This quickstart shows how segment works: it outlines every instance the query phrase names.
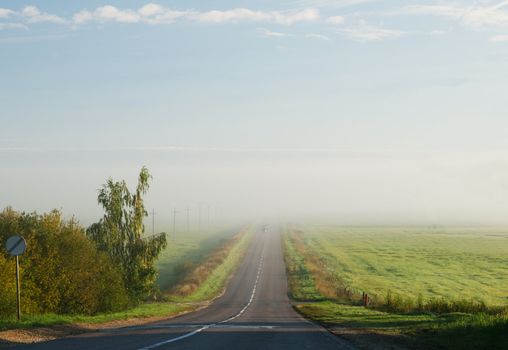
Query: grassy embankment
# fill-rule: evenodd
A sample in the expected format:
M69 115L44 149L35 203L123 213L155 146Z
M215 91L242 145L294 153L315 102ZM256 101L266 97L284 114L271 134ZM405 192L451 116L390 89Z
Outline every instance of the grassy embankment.
M202 234L192 233L184 237L176 237L175 241L171 241L167 249L161 256L158 263L160 270L159 284L162 291L162 301L145 303L125 311L90 316L45 314L41 315L23 315L21 323L13 319L0 319L0 330L8 329L81 323L103 323L112 321L141 318L169 316L195 309L199 302L204 302L213 298L220 294L231 274L240 261L251 237L250 230L247 228L236 234L232 231L225 230ZM190 282L191 279L193 289L186 289ZM188 266L183 270L181 266ZM184 293L179 289L185 289Z
M246 228L240 233L228 239L220 235L219 237L221 244L215 243L216 248L206 255L200 253L201 249L197 249L194 258L189 258L190 254L186 254L185 261L175 264L170 279L174 284L167 284L163 295L166 300L181 302L200 302L207 301L216 297L223 291L225 285L235 268L239 263L252 237L250 228ZM208 247L214 242L207 240L202 242L201 246Z
M384 342L388 343L387 348L396 344L413 348L503 348L508 342L508 315L506 311L508 291L508 272L505 267L508 262L508 235L501 230L487 229L450 229L444 230L375 228L371 229L318 227L301 230L291 229L285 234L285 252L291 296L296 300L307 301L296 306L301 313L310 318L325 324L362 347L369 348L380 348ZM372 304L367 308L360 306L363 290L372 297Z

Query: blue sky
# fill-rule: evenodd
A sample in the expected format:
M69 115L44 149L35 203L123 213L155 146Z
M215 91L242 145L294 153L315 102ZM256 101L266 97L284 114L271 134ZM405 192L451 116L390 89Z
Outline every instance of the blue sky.
M494 209L506 204L508 127L506 100L508 61L508 1L379 1L371 0L317 1L156 1L3 1L0 5L0 181L0 206L11 204L25 210L47 210L56 206L87 219L97 213L94 200L96 187L109 176L133 179L141 164L149 165L155 174L153 206L181 207L199 202L216 203L232 211L246 200L245 213L295 213L295 198L308 199L300 211L337 216L422 220L457 220L477 212L476 222L491 222L504 216ZM335 203L345 195L359 198L348 206ZM286 178L293 177L296 185L280 189ZM265 191L274 205L265 205ZM485 185L485 175L496 178ZM266 189L251 192L244 188Z

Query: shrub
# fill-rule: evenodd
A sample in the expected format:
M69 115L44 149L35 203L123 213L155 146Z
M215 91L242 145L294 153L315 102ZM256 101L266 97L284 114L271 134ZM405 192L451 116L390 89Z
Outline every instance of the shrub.
M119 271L112 264L111 260L104 253L98 252L94 245L86 236L83 228L73 219L65 221L57 210L41 215L34 213L19 213L7 207L0 215L0 239L3 243L11 234L21 234L27 242L27 251L20 258L20 265L22 312L33 314L46 312L64 314L89 314L122 309L127 306L127 295ZM16 290L15 288L13 259L4 250L0 256L0 311L0 315L13 315L15 311Z

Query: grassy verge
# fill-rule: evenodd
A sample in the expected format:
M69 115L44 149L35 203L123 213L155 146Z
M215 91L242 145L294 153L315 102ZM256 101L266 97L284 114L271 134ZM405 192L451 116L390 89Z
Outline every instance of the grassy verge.
M290 296L293 300L306 301L312 301L323 300L324 298L317 288L315 283L315 279L309 269L307 262L302 253L303 247L300 246L301 242L294 239L294 237L286 233L283 246L285 263L287 272L288 284L288 288Z
M41 327L84 323L97 324L130 319L170 316L192 310L199 306L198 302L207 301L219 295L223 289L229 277L240 261L251 238L250 229L245 229L228 240L224 241L210 253L206 257L196 268L189 272L188 276L183 278L181 284L175 285L175 290L188 284L191 279L195 283L191 293L185 293L165 295L163 302L146 303L125 311L90 316L78 315L57 315L53 314L33 315L23 315L21 323L13 319L0 319L0 330ZM196 273L203 274L207 276L196 282Z
M194 302L209 300L219 295L222 291L235 268L240 262L252 237L249 227L238 234L207 257L203 264L199 265L188 274L179 285L174 288L167 297L172 300Z
M335 258L328 252L339 249L328 241L327 248L322 240L319 245L312 239L325 239L321 237L309 237L299 230L289 230L284 237L284 246L290 296L295 300L301 302L294 307L306 317L326 325L334 332L352 341L361 348L371 349L394 348L408 348L435 349L451 348L456 349L504 349L508 343L508 317L506 311L497 307L487 309L490 313L471 313L401 312L394 309L390 312L359 306L358 294L362 291L355 287L354 281L362 277L354 274L362 274L354 269L369 269L369 255L364 252L375 249L365 243L356 243L356 249L351 249L351 256L363 251L364 263L357 262L358 266L348 263L350 258L346 249L337 254L340 258ZM361 237L343 237L341 247L349 247L347 239L361 239ZM377 266L382 265L383 261L379 258ZM453 303L442 301L441 305ZM441 252L439 246L435 255ZM439 273L447 273L440 268ZM369 252L373 257L376 252ZM499 260L491 259L497 264ZM395 298L400 301L404 298Z
M218 249L232 239L241 229L237 227L229 227L227 228L219 228L204 232L190 231L192 232L177 232L176 235L169 235L169 242L168 246L161 254L157 262L157 266L159 273L157 283L162 293L166 293L172 289L181 282L188 274L192 270L203 263L212 252Z
M100 314L92 316L76 315L58 315L54 314L32 315L22 315L22 321L18 322L15 318L9 319L0 319L0 330L38 327L82 323L104 323L114 321L138 318L160 317L168 315L172 315L193 309L193 306L188 304L163 302L164 303L147 303L125 311L104 314Z
M508 342L508 315L467 314L453 313L440 315L430 314L404 314L388 313L362 307L326 301L295 305L296 309L304 316L325 325L335 333L351 341L362 348L367 349L391 348L404 347L415 349L506 349Z

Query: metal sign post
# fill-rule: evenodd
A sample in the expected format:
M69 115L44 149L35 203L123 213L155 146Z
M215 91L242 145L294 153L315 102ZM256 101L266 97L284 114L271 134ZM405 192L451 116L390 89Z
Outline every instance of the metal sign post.
M6 247L7 251L11 256L15 256L16 262L16 280L17 302L17 318L19 322L21 316L20 293L20 289L19 266L19 255L21 255L25 252L26 248L26 242L22 236L15 235L6 240Z
M19 257L17 256L15 256L16 262L16 281L17 301L17 320L20 321L21 315L20 295L20 291L19 274Z

